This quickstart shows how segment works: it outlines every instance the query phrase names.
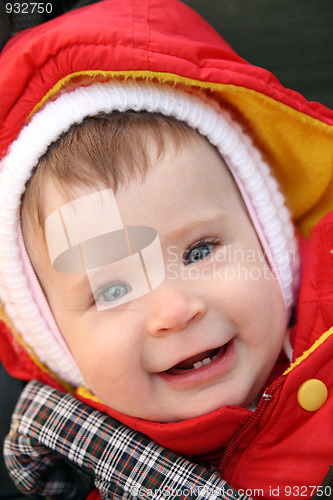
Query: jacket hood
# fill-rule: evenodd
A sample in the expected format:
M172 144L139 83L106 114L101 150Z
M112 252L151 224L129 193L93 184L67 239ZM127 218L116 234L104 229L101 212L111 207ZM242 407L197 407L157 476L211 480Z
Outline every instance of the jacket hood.
M26 122L47 100L54 99L66 88L75 87L87 80L132 79L162 82L173 86L200 89L234 112L248 129L270 165L285 194L299 230L307 236L315 222L333 207L333 112L320 104L309 102L296 92L284 88L274 76L264 69L253 66L238 56L213 28L188 7L177 0L165 2L158 0L107 0L66 14L47 23L25 31L13 37L0 55L0 92L2 97L0 107L0 158L4 156ZM53 378L34 356L27 346L18 345L9 332L14 329L3 315L6 322L1 331L1 355L6 368L14 375L28 379L34 377L55 386Z
M312 226L332 207L333 175L333 155L332 136L333 112L320 104L306 101L299 93L283 87L273 75L264 69L253 66L238 56L210 25L187 6L176 0L165 2L158 0L108 0L73 11L51 21L15 35L4 48L0 58L0 88L2 98L0 108L0 157L3 156L25 122L45 101L58 93L64 86L77 85L80 78L87 76L94 78L141 78L166 82L171 84L204 89L241 115L273 169L284 190L296 221L302 233L309 235Z

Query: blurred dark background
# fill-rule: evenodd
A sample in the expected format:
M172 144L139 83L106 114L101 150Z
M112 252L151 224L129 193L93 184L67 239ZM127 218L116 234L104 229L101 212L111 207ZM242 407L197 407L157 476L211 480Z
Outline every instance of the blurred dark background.
M329 107L333 107L333 0L185 0L185 2L205 18L229 43L238 54L253 64L264 67L274 73L285 86L301 92L307 99L321 102ZM52 12L41 14L16 13L7 14L6 11L14 10L14 4L30 2L0 0L0 50L12 34L34 25L42 23L65 12L94 2L94 0L63 0L43 1L52 5ZM22 388L22 382L12 380L0 365L0 446L9 429L11 413ZM21 498L8 477L3 464L2 453L0 453L0 500L15 500ZM33 497L23 497L32 500Z

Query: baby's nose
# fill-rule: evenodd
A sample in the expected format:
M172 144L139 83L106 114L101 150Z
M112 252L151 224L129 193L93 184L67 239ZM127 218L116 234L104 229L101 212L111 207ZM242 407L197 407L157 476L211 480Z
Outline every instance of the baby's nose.
M179 291L169 290L162 290L160 289L156 291L155 299L153 302L148 321L148 330L151 335L160 336L168 333L185 329L191 322L199 320L205 314L205 305L201 299Z

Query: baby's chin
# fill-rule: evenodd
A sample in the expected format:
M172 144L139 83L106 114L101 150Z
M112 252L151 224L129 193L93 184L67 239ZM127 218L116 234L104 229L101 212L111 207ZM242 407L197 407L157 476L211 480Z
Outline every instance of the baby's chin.
M184 409L186 408L179 408L173 412L168 411L165 414L161 413L158 415L154 414L145 416L143 419L161 423L174 423L194 419L199 419L209 415L218 414L222 412L224 407L231 407L246 408L252 410L257 406L258 397L250 397L250 396L243 401L232 399L232 402L226 402L224 399L223 402L212 402L200 405L200 407Z

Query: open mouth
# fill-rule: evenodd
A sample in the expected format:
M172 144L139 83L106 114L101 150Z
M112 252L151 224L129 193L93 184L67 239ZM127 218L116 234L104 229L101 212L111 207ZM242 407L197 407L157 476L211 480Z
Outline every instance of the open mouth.
M215 362L222 357L225 353L228 346L228 342L221 347L205 351L184 360L169 369L165 373L173 375L177 375L184 374L191 371L196 370Z

